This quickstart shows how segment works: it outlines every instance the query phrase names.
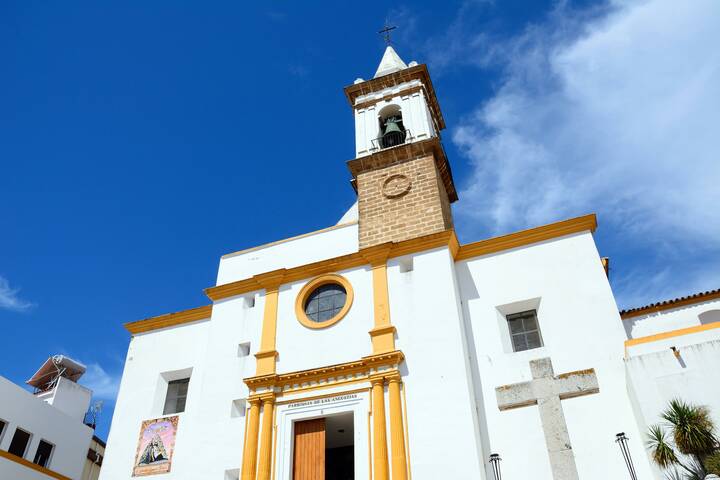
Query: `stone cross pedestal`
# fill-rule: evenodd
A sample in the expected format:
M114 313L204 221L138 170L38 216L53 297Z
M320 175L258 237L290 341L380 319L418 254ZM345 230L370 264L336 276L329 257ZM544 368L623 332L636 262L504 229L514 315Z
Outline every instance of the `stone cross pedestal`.
M507 385L496 388L498 406L501 411L534 405L538 405L542 425L554 480L579 480L566 422L560 400L586 395L598 393L599 387L594 369L571 372L555 376L550 357L529 361L533 380L531 381Z

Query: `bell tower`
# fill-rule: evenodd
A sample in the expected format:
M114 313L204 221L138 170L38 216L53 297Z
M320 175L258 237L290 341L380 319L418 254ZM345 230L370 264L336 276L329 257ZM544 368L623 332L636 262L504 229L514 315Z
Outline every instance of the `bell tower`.
M356 141L356 158L347 163L353 178L352 183L358 195L359 245L360 249L392 241L401 241L447 230L453 226L450 204L458 199L450 167L440 139L440 131L446 127L426 65L415 62L405 63L389 43L374 76L371 80L358 79L344 90L354 112Z

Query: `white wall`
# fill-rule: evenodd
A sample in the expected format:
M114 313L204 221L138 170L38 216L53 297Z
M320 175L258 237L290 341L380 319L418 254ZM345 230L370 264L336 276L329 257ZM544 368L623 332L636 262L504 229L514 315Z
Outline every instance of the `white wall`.
M56 387L52 391L48 392L48 396L44 400L49 404L73 418L82 423L89 406L92 395L91 390L64 377L59 377Z
M354 269L337 272L348 280L354 291L354 301L346 316L334 325L324 329L311 329L303 325L298 321L295 310L296 299L302 288L311 278L281 286L278 299L277 350L279 354L277 365L278 373L284 373L357 360L372 353L369 331L374 327L373 306L372 275L368 266Z
M401 263L407 264L411 257L390 260L388 272L391 318L397 329L397 348L404 352L406 359L401 368L406 391L409 440L412 475L415 480L446 478L483 478L475 419L475 405L464 346L464 335L458 297L455 286L453 259L446 247L412 255L412 271L402 273Z
M0 419L8 422L0 446L0 450L7 450L17 427L32 434L24 459L32 461L41 438L55 446L47 468L72 478L78 478L82 471L93 430L77 419L72 417L36 398L29 392L0 376ZM15 477L13 472L17 470L14 463L0 459L0 479L21 478L37 478L31 475L26 477Z
M506 478L524 478L529 464L537 478L550 478L550 467L537 406L501 412L497 408L495 387L530 380L529 360L551 356L556 374L595 368L601 393L563 401L563 408L582 480L622 478L628 473L614 439L617 432L626 431L640 477L651 478L652 472L642 443L643 422L636 420L628 390L640 389L632 399L640 412L647 410L647 385L627 383L624 359L626 334L591 234L582 233L456 263L445 247L388 261L391 320L397 328L397 346L407 357L401 368L406 392L411 467L414 478L491 478L486 461L490 453L500 453ZM248 397L242 378L254 375L264 307L263 291L256 291L216 302L209 320L137 335L131 341L101 479L130 479L141 421L160 416L164 397L161 373L193 368L187 406L181 417L170 479L219 478L240 468L245 418L232 410L233 401ZM279 292L277 340L279 374L356 360L372 352L368 332L373 326L373 299L371 271L366 266L338 272L347 278L354 290L354 302L346 317L326 330L310 330L300 324L295 315L295 298L308 279L283 285ZM357 224L223 258L220 265L219 284L267 271L357 251ZM504 315L536 307L545 345L537 350L513 353ZM238 358L238 344L250 342L250 356ZM667 365L660 364L656 373L659 379Z
M550 356L556 374L595 368L601 393L562 401L563 408L580 476L583 480L625 478L627 471L615 441L615 433L625 431L631 439L630 446L635 459L642 457L636 466L640 478L648 478L649 468L626 390L623 360L623 342L625 337L613 297L591 234L582 233L460 262L456 265L465 314L469 320L477 368L474 374L481 389L483 414L480 427L488 432L484 440L485 460L490 453L499 453L503 459L502 470L505 478L525 478L529 464L536 478L551 478L550 465L537 407L533 406L500 412L497 406L495 387L530 380L529 360ZM529 309L536 308L545 347L516 353L512 351L505 315Z
M633 385L632 389L638 409L638 420L641 430L645 432L648 426L661 421L660 414L667 406L669 401L676 398L692 403L709 407L712 418L716 425L720 425L720 338L710 341L705 341L677 346L679 358L669 348L630 357L626 361L628 376Z
M4 480L47 480L50 478L45 474L27 467L3 457L0 457L0 478Z
M162 476L167 479L186 478L198 478L199 463L207 464L206 460L195 456L194 451L197 447L194 431L197 427L197 414L201 406L204 367L203 360L206 350L209 322L202 321L134 336L129 346L106 449L106 455L100 475L101 480L109 480L131 478L138 440L142 421L162 416L167 384L160 374L192 369L185 412L180 414L171 473Z
M356 252L358 248L358 223L349 223L330 230L321 231L294 239L273 243L233 254L229 254L222 257L220 262L217 280L217 286L250 277L256 274L267 272L282 268L290 268Z

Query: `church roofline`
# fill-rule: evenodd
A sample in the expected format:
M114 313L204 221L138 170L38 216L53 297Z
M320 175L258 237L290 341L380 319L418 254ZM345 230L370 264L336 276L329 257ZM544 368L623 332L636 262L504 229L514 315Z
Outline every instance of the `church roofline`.
M439 130L445 129L445 123L426 64L420 64L411 67L372 79L345 87L344 91L351 106L354 108L358 97L372 93L404 83L414 80L419 80L425 87L428 98L428 104L434 116L437 120Z
M597 225L595 214L588 215L525 230L464 245L459 245L454 229L398 242L389 242L385 245L388 249L388 259L441 247L449 247L456 261L459 261L494 253L584 231L594 232ZM335 271L367 265L366 251L379 247L375 246L346 255L278 271L283 274L282 283L288 283ZM263 273L252 277L221 285L205 288L206 296L215 301L249 292L263 289L262 280L267 273Z
M255 251L277 245L304 238L311 236L346 227L355 225L359 222L356 220L354 221L342 223L321 229L275 241L270 242L256 246L222 255L221 259L231 258L238 255Z
M677 298L658 302L639 307L621 310L620 315L622 319L630 318L661 311L672 309L718 299L720 299L720 289L711 290Z
M124 326L131 334L135 334L183 324L200 320L208 319L211 317L213 304L181 311L148 318L136 321L125 323Z
M332 258L288 269L282 269L259 274L249 278L205 289L205 293L211 300L216 301L242 294L263 289L267 276L280 277L283 284L309 278L326 273L358 267L369 264L367 257L369 252L386 249L388 258L398 257L442 247L447 247L456 262L501 252L585 231L594 232L597 227L596 214L582 216L463 245L459 244L454 230L450 229L445 231L408 240L373 246L348 255ZM145 332L211 318L212 304L183 311L162 315L124 324L125 328L132 334Z

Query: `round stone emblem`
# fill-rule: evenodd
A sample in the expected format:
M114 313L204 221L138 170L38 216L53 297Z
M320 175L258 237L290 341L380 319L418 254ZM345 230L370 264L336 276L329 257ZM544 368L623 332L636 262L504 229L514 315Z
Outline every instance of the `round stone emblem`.
M411 189L411 180L406 175L400 174L394 174L385 179L382 185L382 193L387 198L397 198L406 194Z

